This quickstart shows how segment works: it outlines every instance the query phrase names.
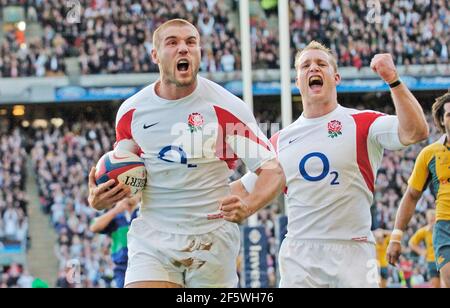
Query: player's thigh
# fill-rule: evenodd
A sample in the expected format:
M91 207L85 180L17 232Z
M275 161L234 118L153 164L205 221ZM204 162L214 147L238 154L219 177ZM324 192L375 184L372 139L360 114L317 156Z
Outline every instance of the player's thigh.
M442 267L440 271L441 275L442 281L443 282L445 286L443 287L448 288L450 288L450 263L447 263Z
M323 244L310 241L296 241L288 238L284 240L280 249L279 258L280 282L280 288L330 288L332 279L326 269L326 265L327 261L324 257Z
M441 281L440 277L434 277L436 278L431 278L430 281L432 288L441 288Z
M175 267L169 258L170 247L164 248L161 246L161 242L172 243L176 242L174 235L156 231L151 228L140 218L134 220L128 234L128 265L125 278L125 287L134 286L143 284L146 287L156 284L156 287L163 287L161 284L170 286L171 285L183 286L183 270Z
M450 288L450 221L440 221L436 222L433 234L433 243L435 251L436 259L436 263L442 279L446 286Z
M428 262L427 266L427 270L428 276L432 281L440 281L440 274L438 269L436 265L436 262Z
M234 288L238 286L237 265L237 260L240 248L240 234L239 227L233 223L228 223L207 235L211 241L211 245L209 250L197 251L192 253L192 257L197 266L187 268L185 274L185 285L189 288Z
M174 283L161 281L142 281L144 282L139 282L131 283L126 286L126 288L181 288L183 287L179 285Z
M340 272L338 276L337 287L342 288L380 288L380 276L378 264L376 257L376 252L375 245L370 243L348 242L347 244L343 244L342 249L343 261L340 265Z

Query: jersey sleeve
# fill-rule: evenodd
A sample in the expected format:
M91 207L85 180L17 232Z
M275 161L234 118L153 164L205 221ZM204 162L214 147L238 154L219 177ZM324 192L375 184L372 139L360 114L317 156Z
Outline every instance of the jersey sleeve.
M397 116L391 116L385 115L377 118L372 125L369 131L369 138L374 142L384 148L390 150L401 150L406 148L406 146L402 144L399 138L399 122Z
M426 189L426 185L428 181L429 176L428 165L429 159L427 151L427 147L421 151L416 160L413 171L407 184L414 189L420 192L424 191Z
M134 114L136 109L132 108L128 108L128 104L124 103L119 110L116 119L116 142L114 146L114 149L124 150L140 155L144 152L142 150L136 142L133 137L132 130L132 123Z
M220 129L219 133L218 154L221 159L226 160L241 159L250 171L255 172L267 162L277 157L269 141L258 126L255 118L249 108L241 100L233 97L234 101L232 110L228 110L220 106L214 106L218 120Z

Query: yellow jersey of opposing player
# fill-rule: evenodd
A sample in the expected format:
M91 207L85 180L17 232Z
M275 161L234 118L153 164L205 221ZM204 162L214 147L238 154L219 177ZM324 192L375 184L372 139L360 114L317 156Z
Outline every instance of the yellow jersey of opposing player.
M385 236L387 237L384 237L379 241L377 237L376 245L377 257L379 264L380 268L386 268L388 267L387 254L387 249L389 244L390 238L390 236Z
M450 146L444 136L438 141L424 148L420 153L416 161L414 169L408 183L413 189L423 192L430 183L431 190L436 200L436 221L446 221L450 220Z
M421 228L411 237L410 242L411 244L418 247L423 240L425 243L427 255L426 253L426 261L429 262L435 262L435 256L433 244L433 230L429 228L431 227L426 226L422 228Z

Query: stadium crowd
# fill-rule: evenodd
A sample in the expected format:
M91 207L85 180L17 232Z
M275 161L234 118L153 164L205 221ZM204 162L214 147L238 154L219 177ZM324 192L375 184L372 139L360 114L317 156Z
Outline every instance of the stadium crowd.
M80 0L81 15L78 23L69 23L67 19L68 9L64 2L47 0L0 0L0 11L9 5L20 4L24 6L28 22L39 22L43 30L41 37L34 37L27 40L14 29L5 33L0 45L0 76L7 77L58 75L66 73L65 57L78 57L81 74L102 74L155 72L158 68L151 62L152 34L156 27L166 20L178 17L187 19L197 26L202 37L203 53L201 68L203 72L233 72L240 69L240 44L238 30L233 24L239 14L236 0L196 0L180 1L172 0L132 1ZM381 1L379 10L361 0L291 0L290 5L292 20L291 25L292 55L312 39L320 41L331 47L338 57L339 66L351 66L359 68L368 66L374 54L381 52L389 52L393 54L398 64L436 64L449 63L450 38L450 3L444 0L398 1ZM274 17L263 15L251 16L252 60L255 69L275 69L279 68L278 31Z
M24 147L24 138L22 137L19 129L15 129L12 133L0 133L0 252L4 248L13 246L20 250L22 253L26 253L26 249L28 242L28 224L27 207L28 203L27 196L25 192L26 172L26 153ZM24 280L20 280L23 273L23 268L16 264L3 267L0 263L0 287L28 286Z
M449 63L450 35L450 3L444 0L396 1L373 1L371 6L370 2L359 0L291 0L290 4L293 17L291 28L293 46L298 49L303 48L305 43L314 39L322 42L331 47L337 55L340 66L353 66L359 68L369 65L373 55L382 52L390 52L399 64L424 64Z
M40 200L43 210L50 215L50 220L58 235L58 240L55 247L55 253L58 258L60 275L57 281L57 287L108 287L113 286L113 266L109 253L110 239L105 236L92 234L89 229L91 221L96 217L97 213L87 205L87 174L90 169L104 153L112 149L112 141L114 137L114 128L108 123L79 122L72 125L58 128L41 129L37 131L34 137L35 145L30 154L35 165L37 175ZM70 285L66 279L66 269L72 261L80 264L80 284Z
M16 31L12 30L6 34L0 48L0 72L6 77L31 76L42 76L49 73L59 73L65 71L64 57L78 57L82 74L144 73L157 71L157 66L151 62L152 33L163 22L172 18L185 18L197 26L202 36L203 54L201 65L203 71L212 72L220 71L231 72L239 68L239 44L234 26L229 18L231 12L230 1L218 0L191 0L182 2L173 0L131 1L80 0L81 14L78 23L69 23L67 19L68 9L65 2L48 0L12 1L2 0L0 5L4 7L15 2L27 2L26 13L28 19L39 22L43 29L43 36L30 42L28 47L23 48L16 36Z

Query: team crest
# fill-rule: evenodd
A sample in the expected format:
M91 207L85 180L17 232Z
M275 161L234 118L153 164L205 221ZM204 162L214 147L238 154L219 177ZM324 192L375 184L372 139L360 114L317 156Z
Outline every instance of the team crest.
M329 123L328 124L328 129L329 137L333 139L338 137L342 135L342 124L340 121L334 120Z
M194 133L198 131L202 131L202 130L204 123L204 117L199 113L193 113L189 116L188 120L189 130L192 133Z

